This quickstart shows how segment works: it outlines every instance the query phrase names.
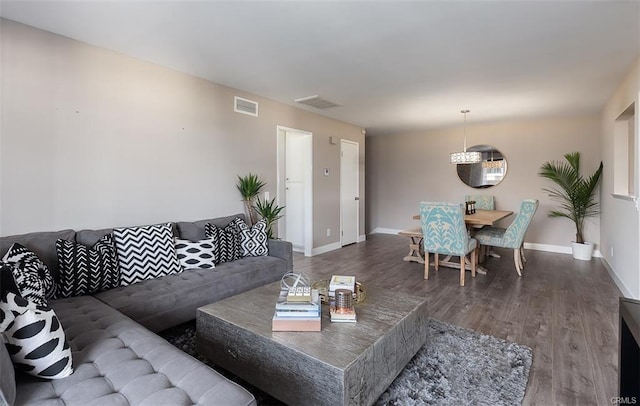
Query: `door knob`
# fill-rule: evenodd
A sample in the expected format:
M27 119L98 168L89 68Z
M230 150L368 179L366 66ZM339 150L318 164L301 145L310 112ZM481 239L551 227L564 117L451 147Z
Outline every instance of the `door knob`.
M355 197L355 200L358 201L360 200L359 197Z

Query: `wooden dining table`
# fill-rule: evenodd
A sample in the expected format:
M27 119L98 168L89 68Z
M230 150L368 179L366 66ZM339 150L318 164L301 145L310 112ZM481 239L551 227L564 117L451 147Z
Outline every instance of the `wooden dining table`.
M514 211L500 210L484 210L478 209L475 213L469 214L465 214L464 220L468 228L478 225L485 226L494 226L499 221L512 215ZM447 267L456 268L460 268L460 263L458 262L451 261L451 256L448 256L439 261L439 265ZM486 274L487 269L478 264L475 272L482 274ZM471 265L468 259L465 256L466 267L469 271L471 269ZM420 215L414 215L412 219L420 220Z
M513 211L499 210L484 210L478 209L475 213L471 214L465 214L464 220L467 226L479 225L483 225L493 226L499 221L513 214ZM420 220L420 215L414 215L412 219Z

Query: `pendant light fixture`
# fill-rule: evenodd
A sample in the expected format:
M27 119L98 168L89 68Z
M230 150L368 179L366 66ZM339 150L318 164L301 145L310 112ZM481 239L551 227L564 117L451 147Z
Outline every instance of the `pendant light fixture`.
M464 114L464 135L463 152L455 152L450 154L450 164L470 164L477 163L482 161L482 156L481 152L477 151L471 151L467 152L466 147L466 114L470 112L470 110L466 109L460 112Z

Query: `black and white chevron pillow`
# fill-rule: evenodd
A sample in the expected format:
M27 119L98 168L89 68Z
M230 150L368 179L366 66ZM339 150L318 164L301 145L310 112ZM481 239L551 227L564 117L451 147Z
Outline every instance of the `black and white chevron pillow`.
M243 221L239 219L240 220L236 223L239 229L239 242L241 249L242 257L255 256L264 256L268 255L268 249L267 226L265 220L260 220L250 227Z
M118 228L112 230L118 259L118 265L120 273L120 285L125 286L148 279L158 278L166 275L178 273L182 271L176 252L171 223L140 227Z
M43 306L47 305L47 299L53 297L56 290L56 286L52 276L48 268L35 254L25 247L18 243L14 243L3 257L2 261L13 265L12 270L15 281L21 296L38 304Z
M91 249L73 241L58 239L56 245L59 267L59 279L56 297L61 298L91 294L118 287L120 283L116 253L111 234L107 234L97 241Z
M196 241L192 241L180 239L175 239L175 245L178 258L182 267L186 269L200 268L207 269L215 267L215 261L214 250L215 246L213 238Z
M14 314L17 314L4 333L7 342L6 347L14 365L15 369L37 377L49 379L60 379L73 374L72 359L72 354L63 329L53 309L46 306L40 306L11 292L0 302L0 306L7 309Z
M215 247L214 251L215 261L216 264L233 261L242 257L239 241L239 230L237 224L241 220L237 218L232 221L223 229L221 229L215 225L208 223L205 226L205 237L213 239Z

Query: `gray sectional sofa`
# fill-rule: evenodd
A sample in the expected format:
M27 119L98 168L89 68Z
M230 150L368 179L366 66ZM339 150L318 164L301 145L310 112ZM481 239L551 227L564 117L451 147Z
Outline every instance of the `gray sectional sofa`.
M177 349L154 333L194 319L198 307L278 280L293 267L291 243L270 239L268 256L245 258L217 265L215 269L195 269L101 292L91 296L82 296L48 301L49 305L54 309L63 327L72 351L74 372L71 376L57 380L44 380L15 373L4 345L0 345L0 388L8 404L67 405L105 404L110 405L255 405L255 399L249 392L188 355ZM32 250L49 267L55 278L57 274L57 259L55 243L58 238L76 241L90 246L112 229L79 231L69 230L35 233L0 238L0 258L15 241ZM210 223L223 227L236 217L245 218L239 215L194 222L175 222L174 234L182 239L197 240L204 239L204 224Z

